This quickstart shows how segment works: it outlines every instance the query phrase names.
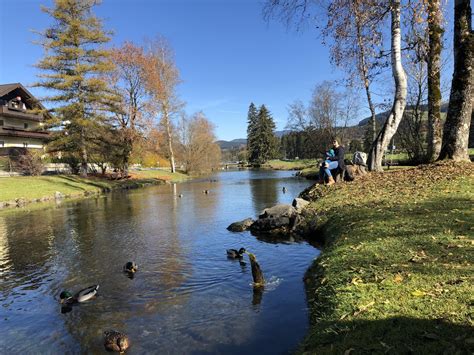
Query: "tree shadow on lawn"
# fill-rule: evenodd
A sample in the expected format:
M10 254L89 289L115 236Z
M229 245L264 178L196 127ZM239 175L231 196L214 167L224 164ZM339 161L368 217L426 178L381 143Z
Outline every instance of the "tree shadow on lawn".
M303 352L322 354L447 354L471 354L474 350L474 328L468 325L461 325L450 323L442 319L420 319L404 317L394 317L381 320L365 320L326 322L321 322L313 330L299 350Z
M106 183L101 183L97 181L97 182L89 178L85 179L77 177L69 176L62 176L59 178L78 184L83 184L92 186L100 188L102 190L110 189L109 188ZM85 191L86 189L82 187L73 185L72 184L68 184L68 186L75 187L78 189L84 190Z
M394 207L346 206L342 214L333 214L325 228L326 242L322 257L310 267L305 277L307 298L311 311L313 326L300 351L314 353L347 353L355 354L376 353L469 354L474 350L474 329L469 323L473 298L469 296L471 267L473 247L470 238L473 221L472 200L460 196L444 197L440 196L426 201L400 204ZM357 319L359 313L366 312L357 305L367 303L372 299L372 304L376 311L360 318L383 318L386 312L386 319L371 320ZM383 308L381 296L386 296L395 303L395 308ZM448 317L455 318L466 325L449 322ZM342 309L353 309L348 315L341 314ZM461 312L456 316L448 315L452 311ZM413 318L412 314L419 314L419 318ZM350 294L336 294L336 292L347 292ZM426 291L418 291L417 286ZM423 294L429 295L425 300ZM394 312L401 315L393 316Z
M350 217L338 226L334 227L334 220L326 232L331 234L333 228L340 230L334 231L337 236L333 239L326 237L326 249L339 248L350 248L355 251L348 256L347 263L353 263L352 267L363 266L370 264L382 264L388 259L398 263L411 263L416 271L423 272L425 264L459 264L467 262L472 258L473 247L471 241L467 236L472 235L472 229L474 225L474 212L472 208L472 200L467 198L447 197L416 203L409 203L391 208L381 207L377 212L371 207L358 206L346 208L344 215ZM354 233L353 228L357 229Z

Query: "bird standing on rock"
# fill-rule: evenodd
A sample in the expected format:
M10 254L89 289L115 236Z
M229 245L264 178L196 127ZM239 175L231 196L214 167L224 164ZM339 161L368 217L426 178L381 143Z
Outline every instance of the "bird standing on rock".
M128 337L124 334L120 332L113 330L105 330L104 333L104 345L107 350L116 352L123 353L129 348L130 344Z

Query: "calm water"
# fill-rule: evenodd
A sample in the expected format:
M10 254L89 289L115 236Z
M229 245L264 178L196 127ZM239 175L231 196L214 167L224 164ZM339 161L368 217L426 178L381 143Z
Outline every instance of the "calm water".
M308 326L308 316L302 276L319 251L306 243L271 244L257 239L248 233L230 233L225 228L232 222L257 215L262 209L277 203L290 203L310 182L293 178L291 172L237 171L217 174L210 179L174 185L157 186L128 192L115 193L99 198L67 203L34 211L21 211L0 214L0 353L103 353L102 332L110 328L120 330L129 335L132 344L128 353L196 354L205 353L235 354L240 353L276 354L291 352L304 335ZM252 293L250 264L227 259L225 249L243 247L255 253L269 283L262 295ZM61 314L57 296L64 289L75 291L96 283L100 284L99 297L74 307L70 313ZM135 260L141 269L132 280L120 271L127 260ZM203 193L204 188L211 190L208 195ZM284 185L287 189L286 195L281 191Z

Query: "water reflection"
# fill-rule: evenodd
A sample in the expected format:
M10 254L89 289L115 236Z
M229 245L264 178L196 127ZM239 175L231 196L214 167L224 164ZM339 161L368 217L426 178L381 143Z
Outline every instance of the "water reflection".
M267 348L271 353L288 351L297 344L307 324L302 277L316 251L305 243L284 245L265 243L245 233L232 234L225 229L227 225L264 207L280 202L288 202L291 189L301 191L308 183L292 179L284 173L253 172L222 173L211 181L206 180L177 185L167 185L125 193L113 193L104 197L76 202L67 202L58 207L28 212L18 212L0 215L0 286L1 298L0 317L1 345L6 353L33 352L103 352L102 331L112 328L125 332L132 340L131 353L155 352L157 348L164 353L224 352L231 354L243 351L255 352L261 342L280 330L279 319L285 312L293 315L282 328L288 329L285 337L271 340ZM285 280L280 286L262 292L254 292L250 268L246 260L227 260L225 249L243 246L257 253L269 276L277 276ZM95 283L100 285L98 297L67 309L59 306L58 295L64 289L75 291ZM137 262L139 270L131 279L122 272L124 263L130 260ZM283 195L280 187L284 183L289 192ZM291 292L292 300L283 302ZM291 258L280 258L283 253Z
M269 207L278 204L278 196L281 191L280 182L278 178L278 172L274 171L268 171L264 177L260 178L254 178L249 180L251 191L252 199L255 211L260 211L267 207Z

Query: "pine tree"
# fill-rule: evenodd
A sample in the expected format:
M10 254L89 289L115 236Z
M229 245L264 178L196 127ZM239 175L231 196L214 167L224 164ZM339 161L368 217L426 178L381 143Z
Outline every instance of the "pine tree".
M252 101L249 107L247 121L248 125L247 130L247 148L249 157L249 161L252 162L256 159L256 144L257 128L258 112L256 107Z
M277 152L278 141L274 134L275 124L268 109L263 104L259 109L256 122L254 140L251 147L251 151L249 148L250 162L257 165L263 164L267 161L275 156Z
M86 177L90 151L100 131L98 127L106 125L105 112L111 109L111 105L116 101L116 96L109 91L106 82L101 77L112 69L112 65L108 58L108 53L101 46L109 41L109 34L104 31L100 20L93 15L92 8L100 2L96 0L55 0L53 8L41 8L54 19L54 24L41 33L42 39L41 44L45 50L45 56L36 66L44 72L39 75L40 80L35 86L42 87L51 90L51 95L44 99L53 104L53 119L49 122L50 126L63 128L57 134L53 135L52 150L67 152L71 155L78 156L81 163L81 175Z

